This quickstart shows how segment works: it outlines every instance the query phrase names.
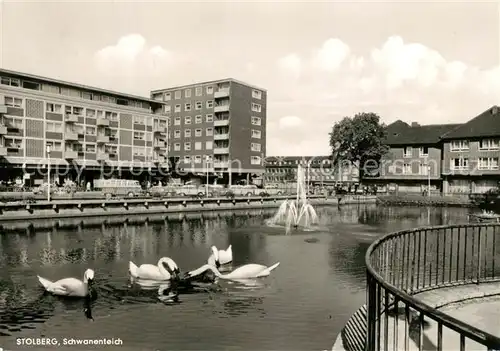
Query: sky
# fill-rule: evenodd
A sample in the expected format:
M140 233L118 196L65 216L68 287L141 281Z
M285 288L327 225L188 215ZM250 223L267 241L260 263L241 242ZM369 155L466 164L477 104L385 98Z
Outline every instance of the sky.
M500 101L500 10L497 2L387 2L241 1L155 2L123 1L16 1L0 0L0 67L144 96L152 90L202 81L231 77L266 89L268 93L267 130L267 155L329 155L328 134L336 121L360 112L376 112L385 124L398 120L424 124L465 122Z

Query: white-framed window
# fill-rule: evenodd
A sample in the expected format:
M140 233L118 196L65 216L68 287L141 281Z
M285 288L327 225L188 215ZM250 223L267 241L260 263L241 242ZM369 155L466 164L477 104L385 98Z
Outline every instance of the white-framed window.
M213 128L206 128L206 136L213 136Z
M6 96L4 98L4 102L6 106L17 107L22 107L23 105L23 100L24 99L12 97Z
M202 161L201 155L195 155L194 158L194 163L197 164L201 163Z
M497 139L482 139L481 141L480 139L479 148L481 150L498 150L499 148L499 140Z
M164 101L170 101L171 99L171 93L169 92L165 92L164 95Z
M198 96L202 96L203 91L202 87L196 87L195 90L195 95Z
M84 110L82 107L72 106L66 105L65 108L65 113L68 114L72 114L80 116L83 116L84 114Z
M207 100L206 103L206 108L213 108L214 105L213 100Z
M195 118L195 124L201 124L203 120L202 119L202 115L196 115Z
M202 143L200 142L195 142L195 150L202 150Z
M213 114L206 114L205 118L205 122L208 123L212 123L213 121Z
M251 143L251 151L258 152L262 151L261 150L261 144L259 143Z
M259 101L262 97L262 92L258 90L253 89L252 92L252 97L255 99L259 99Z
M251 123L252 125L261 126L261 119L260 117L252 116L251 119Z
M23 144L23 139L14 137L4 136L4 146L9 149L19 149L23 148L24 142Z
M200 128L196 129L195 130L195 137L201 137L202 135L202 129Z
M206 140L205 145L206 150L212 150L213 148L213 142L211 141L207 141Z
M262 161L260 156L251 156L251 164L253 165L257 165L261 164Z
M478 159L478 169L481 170L498 170L499 168L499 159L494 157L482 157Z
M86 109L86 117L91 118L95 118L96 116L96 111L92 109Z
M251 107L252 111L257 112L261 112L261 106L260 104L252 103Z
M191 143L189 142L185 142L184 145L184 150L187 151L191 151Z
M201 110L202 108L202 101L196 101L195 104L195 109L197 110Z
M184 111L188 112L191 111L191 103L185 103L184 110Z
M164 108L164 112L167 113L171 113L171 105L165 105Z
M181 138L181 131L179 130L175 130L174 133L174 138L179 139L177 138Z
M419 148L419 153L420 157L427 157L429 154L429 148L426 146L424 146Z
M46 131L49 132L62 133L63 131L63 124L60 122L51 122L47 121L46 124Z
M430 167L429 165L424 163L420 163L419 166L419 174L422 175L426 176L428 175L430 170L429 167Z
M1 77L1 79L0 81L2 85L7 85L12 86L19 87L21 86L20 81L19 79L15 78L5 77Z
M177 113L181 112L181 106L180 104L176 104L174 108L174 112Z
M135 140L144 140L145 138L145 134L144 132L136 131L133 134L134 141Z
M90 153L95 153L96 151L96 144L92 143L86 143L85 146L85 152Z
M175 143L174 146L174 151L180 151L181 149L181 144L179 143Z
M185 163L186 163L190 164L191 162L191 156L184 156L183 161Z
M118 137L118 129L108 128L106 130L106 135L108 135L110 139L110 140L117 139Z
M181 91L175 91L174 96L175 99L181 99L182 95L181 96Z
M189 125L191 124L191 116L185 116L184 119L184 124Z
M46 106L46 110L47 112L58 113L62 113L62 106L61 104L47 103ZM88 109L87 111L89 111Z
M261 131L253 129L252 129L251 133L251 137L253 138L260 139L261 137Z
M133 119L133 123L135 124L144 125L145 123L145 118L141 116L134 116Z
M406 158L411 158L413 154L413 148L410 146L408 146L403 148L403 157Z
M62 142L58 141L51 141L47 140L45 144L46 144L46 148L49 147L50 147L51 151L54 151L59 152L63 151L62 144Z
M133 150L133 155L136 156L145 156L146 154L146 149L142 147L134 147Z
M185 89L185 98L190 98L192 93L192 91L189 87L189 89Z
M403 163L402 173L406 175L412 174L412 171L411 164L405 163L404 165Z
M450 164L452 170L467 170L469 167L469 162L468 158L464 158L460 157L461 158L452 158Z
M86 126L85 133L87 135L96 135L96 127L92 126Z
M450 146L450 150L453 151L458 151L469 150L469 141L465 140L455 140L451 142Z
M23 129L24 127L24 122L22 118L9 117L5 116L4 115L3 121L4 125L8 128L15 129Z
M213 87L211 86L207 86L206 89L206 94L208 95L212 95L213 93Z
M184 132L184 137L187 138L191 137L191 129L185 129Z
M181 125L181 118L180 116L176 116L174 120L174 125L177 125L175 126Z

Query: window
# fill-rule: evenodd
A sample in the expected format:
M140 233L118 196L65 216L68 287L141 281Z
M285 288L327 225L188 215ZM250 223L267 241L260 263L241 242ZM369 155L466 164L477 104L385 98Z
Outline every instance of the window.
M145 138L145 134L146 133L142 132L135 131L133 135L134 140L144 140Z
M184 137L187 138L191 137L191 129L185 129L184 132Z
M134 156L144 156L146 155L146 151L145 148L139 147L135 147L134 146L133 151Z
M174 133L174 138L178 139L179 138L181 137L181 131L179 130L175 130Z
M176 104L174 110L175 113L177 113L181 112L181 106L180 104Z
M429 169L430 165L421 163L419 165L419 174L427 176L429 173Z
M21 149L23 146L23 140L19 138L7 137L6 135L4 138L4 146L9 149Z
M499 148L499 140L495 139L484 139L480 141L480 143L479 148L482 150L498 150Z
M96 127L91 126L87 126L85 132L86 130L86 135L96 135Z
M251 143L251 151L258 152L262 151L261 150L261 144L257 143Z
M63 129L62 127L62 123L58 122L46 122L46 132L51 132L62 133Z
M171 99L171 94L170 92L166 92L165 94L164 92L164 101L170 101Z
M211 150L213 147L213 142L211 141L206 141L205 146L206 150Z
M481 170L497 170L499 167L499 162L498 158L494 158L490 157L489 158L483 157L484 158L479 158L478 163L478 169Z
M188 112L191 111L191 103L185 103L184 110Z
M116 129L106 128L106 135L110 137L109 138L110 140L114 140L118 138L118 129Z
M82 107L72 106L66 105L65 108L65 113L68 114L72 114L80 116L83 116L83 109Z
M145 123L145 118L141 116L134 116L134 124L144 125Z
M213 128L206 128L206 136L213 136Z
M96 116L96 111L91 109L86 109L86 117L93 118L97 117Z
M174 146L174 151L180 151L181 147L181 144L179 143L175 143Z
M175 91L174 97L176 98L174 99L181 99L181 91Z
M189 156L184 156L184 163L191 163L191 157Z
M252 156L251 159L251 164L254 165L260 165L261 163L261 157L257 156Z
M171 113L171 105L165 105L164 108L164 112L167 113Z
M90 153L95 153L96 151L96 145L94 144L87 143L85 146L85 152Z
M207 101L206 102L206 108L213 108L213 100L209 100Z
M195 150L202 150L202 143L200 142L195 142Z
M420 147L419 150L420 157L426 157L430 154L429 153L428 147L424 146L426 147Z
M202 108L202 102L200 101L196 101L195 104L195 109L197 110L201 110Z
M201 124L202 122L202 116L200 115L196 115L195 118L195 124Z
M184 145L184 150L187 151L191 151L191 143L189 142L185 142Z
M20 80L15 78L3 77L1 77L1 84L6 85L18 87L20 87Z
M464 170L468 169L469 165L468 159L466 158L453 158L455 159L451 159L451 169L454 170Z
M5 96L4 98L4 102L6 106L18 107L22 107L23 101L22 99L18 98L11 97Z
M411 147L404 147L403 152L403 157L407 158L412 157L413 152L413 148Z
M46 106L46 110L47 112L58 113L62 113L62 105L60 104L47 103Z
M185 116L184 119L184 124L189 125L191 124L191 116Z
M203 87L197 87L196 86L195 91L196 96L202 96L203 89L201 88Z
M254 90L256 89L252 90L252 97L256 99L261 99L262 97L262 92L258 90Z
M252 125L261 126L261 118L259 117L252 116L251 119L251 123Z
M190 89L185 89L185 98L190 98L192 93L192 90Z
M57 141L46 141L46 147L50 147L51 151L56 151L60 152L63 151L62 147L62 143Z
M252 129L251 133L251 137L253 138L260 139L261 137L261 131Z
M465 140L456 140L451 142L450 149L452 151L456 151L469 150L469 142Z
M181 125L181 117L177 116L178 117L175 117L174 121L174 125Z
M194 158L194 163L199 163L197 164L201 163L202 159L201 160L201 155L196 155Z
M261 112L261 105L259 104L252 103L251 107L252 111L257 112Z
M195 137L201 137L202 135L202 129L195 129Z
M111 155L116 155L118 152L118 146L114 145L105 145L105 152Z
M213 93L213 87L211 86L207 86L206 89L206 94L208 95L212 95Z
M206 117L205 121L208 123L212 123L213 121L213 114L207 114Z
M411 164L409 164L405 163L404 165L403 163L402 173L405 174L412 174L412 171Z

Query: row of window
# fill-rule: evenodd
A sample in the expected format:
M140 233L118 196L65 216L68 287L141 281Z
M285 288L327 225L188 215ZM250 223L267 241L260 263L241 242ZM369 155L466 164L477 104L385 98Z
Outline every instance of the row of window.
M280 166L287 165L307 165L309 162L311 165L328 164L332 164L331 160L327 159L314 159L306 160L308 159L294 160L275 160L280 158L278 157L272 157L271 155L272 160L266 160L266 165L276 165Z
M254 89L252 89L252 98L257 99L262 99L262 91ZM184 91L184 98L192 98L192 88L185 88ZM203 95L203 87L195 87L195 96L199 97ZM205 91L207 95L213 95L214 91L214 86L206 86ZM164 101L168 101L172 100L172 92L165 92L163 96ZM178 100L182 98L182 90L178 90L174 92L174 99ZM224 85L226 86L220 87L218 91L229 91L229 85Z
M413 157L413 147L404 147L403 153L403 157L407 158L409 157ZM429 151L428 147L424 146L425 147L420 147L418 148L420 157L427 157L429 153Z
M194 142L194 150L203 150L203 143L201 142ZM205 150L212 150L213 148L213 142L211 141L206 141L205 144ZM183 146L184 146L184 151L191 151L191 142L185 142ZM181 148L181 143L174 143L173 147L175 152L176 151L182 151Z
M484 151L493 150L499 150L500 148L500 140L498 139L483 139L479 141L479 150L486 150ZM462 151L469 150L470 148L469 141L465 140L455 140L457 141L452 141L450 144L450 151Z
M252 129L251 133L251 137L255 139L261 139L262 135L261 131L259 130L254 130ZM213 136L214 134L214 128L210 127L205 129L205 136ZM197 137L202 137L203 135L203 129L199 128L198 128L194 130L194 136ZM190 129L184 129L184 138L188 138L192 137L192 130ZM174 129L173 134L174 139L178 139L181 138L181 130L175 130ZM216 135L219 134L227 134L225 133L216 133ZM137 133L141 133L139 132L134 132L134 134Z
M205 117L205 123L209 123L213 122L213 114L206 114ZM199 115L195 116L195 124L201 124L203 121L202 115ZM174 119L174 125L178 126L181 125L181 117L177 115ZM191 116L185 116L184 119L184 124L187 125L191 124L192 122Z
M190 112L193 110L193 106L191 102L184 103L184 108L183 112L181 104L175 104L173 113ZM255 103L251 103L251 110L255 112L262 112L262 105ZM203 106L202 101L196 101L194 104L194 110L202 110ZM212 109L214 106L214 100L207 100L205 104L206 109ZM164 105L164 113L172 113L172 105ZM229 106L226 104L224 105L216 105L219 106Z
M499 159L494 157L480 157L477 161L477 170L499 170ZM450 160L450 168L453 170L468 170L470 166L469 159L461 157L459 158L454 158Z

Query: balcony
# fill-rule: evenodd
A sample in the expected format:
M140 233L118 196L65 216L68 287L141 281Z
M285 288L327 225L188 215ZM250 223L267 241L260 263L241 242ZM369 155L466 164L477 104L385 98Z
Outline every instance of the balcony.
M65 159L77 159L78 157L78 152L73 150L66 150L64 154Z
M214 161L213 166L214 164L214 168L228 168L229 164L229 162L227 161Z
M110 123L110 121L108 119L100 117L101 118L97 118L97 123L96 121L97 126L106 127L108 127Z
M228 140L229 138L229 133L222 133L218 134L214 134L214 140Z
M7 127L4 125L0 125L0 135L6 135L7 133Z
M7 156L7 148L4 146L0 146L0 156Z
M109 161L109 154L106 153L101 151L102 152L97 152L97 157L96 155L97 161Z
M228 126L229 124L229 119L223 119L219 120L214 120L214 125L215 127L220 126Z
M66 114L65 117L65 121L68 123L76 123L78 122L78 118L79 116L75 114Z
M109 143L109 136L102 135L98 135L97 138L97 143Z
M7 112L7 106L4 105L0 105L0 114L6 114Z
M229 147L215 147L214 150L214 154L229 154Z
M157 125L153 127L153 133L166 133L166 127L164 126L159 126Z
M230 90L228 89L221 89L221 90L214 92L214 98L222 98L229 97L230 93Z
M154 148L165 148L165 142L161 141L156 141L154 144Z
M228 104L226 105L219 105L214 107L214 112L227 112L229 111L229 107L230 105Z
M78 141L78 134L73 131L66 131L64 136L65 140L70 141Z

